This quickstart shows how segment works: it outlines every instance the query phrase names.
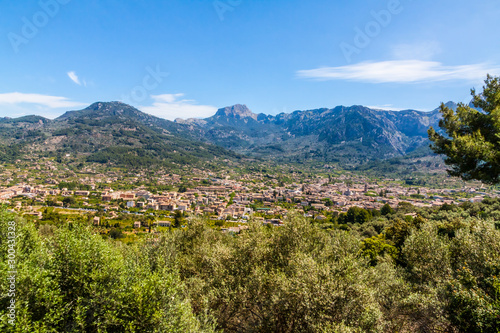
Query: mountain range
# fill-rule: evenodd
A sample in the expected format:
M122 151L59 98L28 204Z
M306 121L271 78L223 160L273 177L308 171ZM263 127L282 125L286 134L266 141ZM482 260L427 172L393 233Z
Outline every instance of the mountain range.
M19 118L0 118L0 144L6 148L19 147L20 151L36 151L48 154L80 154L91 162L125 164L137 166L158 162L186 164L210 160L214 158L239 158L247 156L274 160L278 162L301 162L306 161L337 162L344 165L358 165L374 160L403 156L415 150L428 145L427 130L430 126L437 127L440 117L438 109L428 112L412 110L396 111L384 111L361 106L338 106L332 109L326 108L273 115L255 114L245 105L236 105L219 109L214 116L203 119L177 119L173 122L147 114L121 102L97 102L82 110L67 112L53 120L37 116L27 116ZM447 106L456 108L456 104L449 102Z
M210 142L225 148L247 155L276 159L280 161L314 160L352 164L362 163L375 159L384 159L405 155L417 149L428 145L427 130L430 126L437 127L441 116L438 109L428 112L412 110L394 111L379 110L361 106L326 108L288 113L282 113L275 116L253 113L244 105L236 105L219 109L214 116L203 119L177 119L176 123L187 126L192 136L201 141ZM447 106L456 109L456 104L448 101Z
M97 102L82 110L67 112L53 120L35 116L29 116L15 119L5 118L0 118L0 144L9 151L16 147L17 155L24 155L29 152L35 152L49 156L63 156L70 155L84 157L88 162L107 163L137 167L156 164L173 165L181 165L194 164L210 160L214 157L219 158L240 158L238 154L215 145L196 141L184 134L184 128L173 122L146 114L126 104L119 102ZM8 158L0 156L0 160L7 160ZM11 152L8 156L12 156L16 152Z

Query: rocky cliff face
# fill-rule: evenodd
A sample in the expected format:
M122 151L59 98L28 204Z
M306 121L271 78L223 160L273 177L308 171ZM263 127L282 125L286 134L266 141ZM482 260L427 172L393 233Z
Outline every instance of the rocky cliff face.
M438 110L427 112L413 110L397 111L387 111L371 109L363 106L353 106L349 107L339 106L332 109L325 108L305 111L297 111L287 114L283 113L273 116L252 113L245 105L236 105L219 109L214 116L200 120L179 121L180 123L192 125L192 133L202 139L240 152L263 157L282 157L286 156L289 160L307 158L326 160L334 160L341 156L347 157L358 154L353 159L386 158L403 155L428 144L427 133L429 126L437 127L440 117ZM447 105L456 107L453 103Z

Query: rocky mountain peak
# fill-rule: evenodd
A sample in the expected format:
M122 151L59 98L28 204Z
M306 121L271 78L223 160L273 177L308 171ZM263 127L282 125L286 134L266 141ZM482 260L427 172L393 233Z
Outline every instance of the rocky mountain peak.
M56 119L60 119L58 120L81 118L79 117L88 118L93 118L93 119L110 117L119 116L121 117L138 119L153 118L153 117L146 114L127 104L116 101L112 102L96 102L84 109L75 111L68 111Z
M445 106L455 111L456 111L457 107L458 107L457 103L456 103L452 101L447 101L449 102L445 103Z
M255 120L257 120L258 115L252 112L246 105L237 104L235 105L219 109L215 115L215 117L228 117L239 118L241 119L249 117Z
M98 110L104 110L112 108L123 107L125 107L130 108L131 106L122 102L116 101L112 101L110 102L96 102L90 105L87 109Z

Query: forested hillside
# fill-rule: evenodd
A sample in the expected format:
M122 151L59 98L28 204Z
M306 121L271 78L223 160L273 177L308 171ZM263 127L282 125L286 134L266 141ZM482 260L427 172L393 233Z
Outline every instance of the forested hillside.
M0 151L0 161L11 161L21 157L30 157L34 154L60 158L68 154L78 157L81 162L92 162L137 168L138 167L149 167L154 165L171 166L196 165L215 158L239 158L237 154L217 146L200 142L183 133L183 127L170 121L149 115L123 103L117 102L102 103L97 102L82 110L68 112L53 120L32 116L13 119L5 118L0 119L0 148L4 145L7 149Z

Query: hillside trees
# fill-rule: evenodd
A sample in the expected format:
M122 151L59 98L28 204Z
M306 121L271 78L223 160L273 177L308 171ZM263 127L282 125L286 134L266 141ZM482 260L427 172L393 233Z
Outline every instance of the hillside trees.
M143 241L128 245L116 240L103 239L89 227L78 223L53 225L28 223L0 210L0 279L6 280L6 221L15 220L17 224L18 277L17 284L17 332L209 332L217 329L226 332L496 332L500 324L500 232L495 226L500 208L500 200L488 199L481 203L467 203L442 209L419 209L417 217L404 215L406 211L376 217L365 223L353 223L328 229L301 216L290 214L282 227L266 227L255 221L248 221L249 228L238 234L226 234L210 227L201 219L185 219L185 227L147 236ZM4 321L7 302L5 284L0 284L0 331L9 332L10 326Z
M383 216L394 213L394 211L391 206L387 203L385 204L384 205L380 210L381 215L385 215Z
M16 227L17 272L16 281L16 323L14 327L7 323L6 310L11 298L7 297L6 283L0 284L0 331L5 332L207 332L212 330L209 324L199 322L192 312L191 307L183 292L183 285L175 268L170 262L166 251L150 252L151 244L139 243L130 247L123 247L116 243L104 240L86 227L78 224L67 225L52 229L50 233L40 233L34 225L17 218L0 209L0 280L6 281L9 269L7 265L7 231L9 221L15 221Z
M226 332L311 332L350 331L383 331L392 325L387 319L386 309L390 308L390 304L405 294L404 287L396 276L395 270L385 263L371 268L368 258L359 256L359 241L354 235L338 230L330 235L298 215L287 220L284 227L271 229L252 223L248 231L237 237L223 237L215 231L207 228L199 221L192 221L185 232L176 234L180 237L175 241L179 250L178 255L181 262L181 275L186 281L195 309L207 302L222 329Z
M449 175L459 176L466 180L474 179L492 184L500 182L500 78L487 75L482 93L476 94L474 88L471 92L473 99L472 103L475 108L463 104L459 104L456 112L442 104L440 110L444 118L439 123L439 127L445 132L441 134L431 127L428 132L429 138L432 142L431 148L437 153L445 155L445 163L450 166Z

